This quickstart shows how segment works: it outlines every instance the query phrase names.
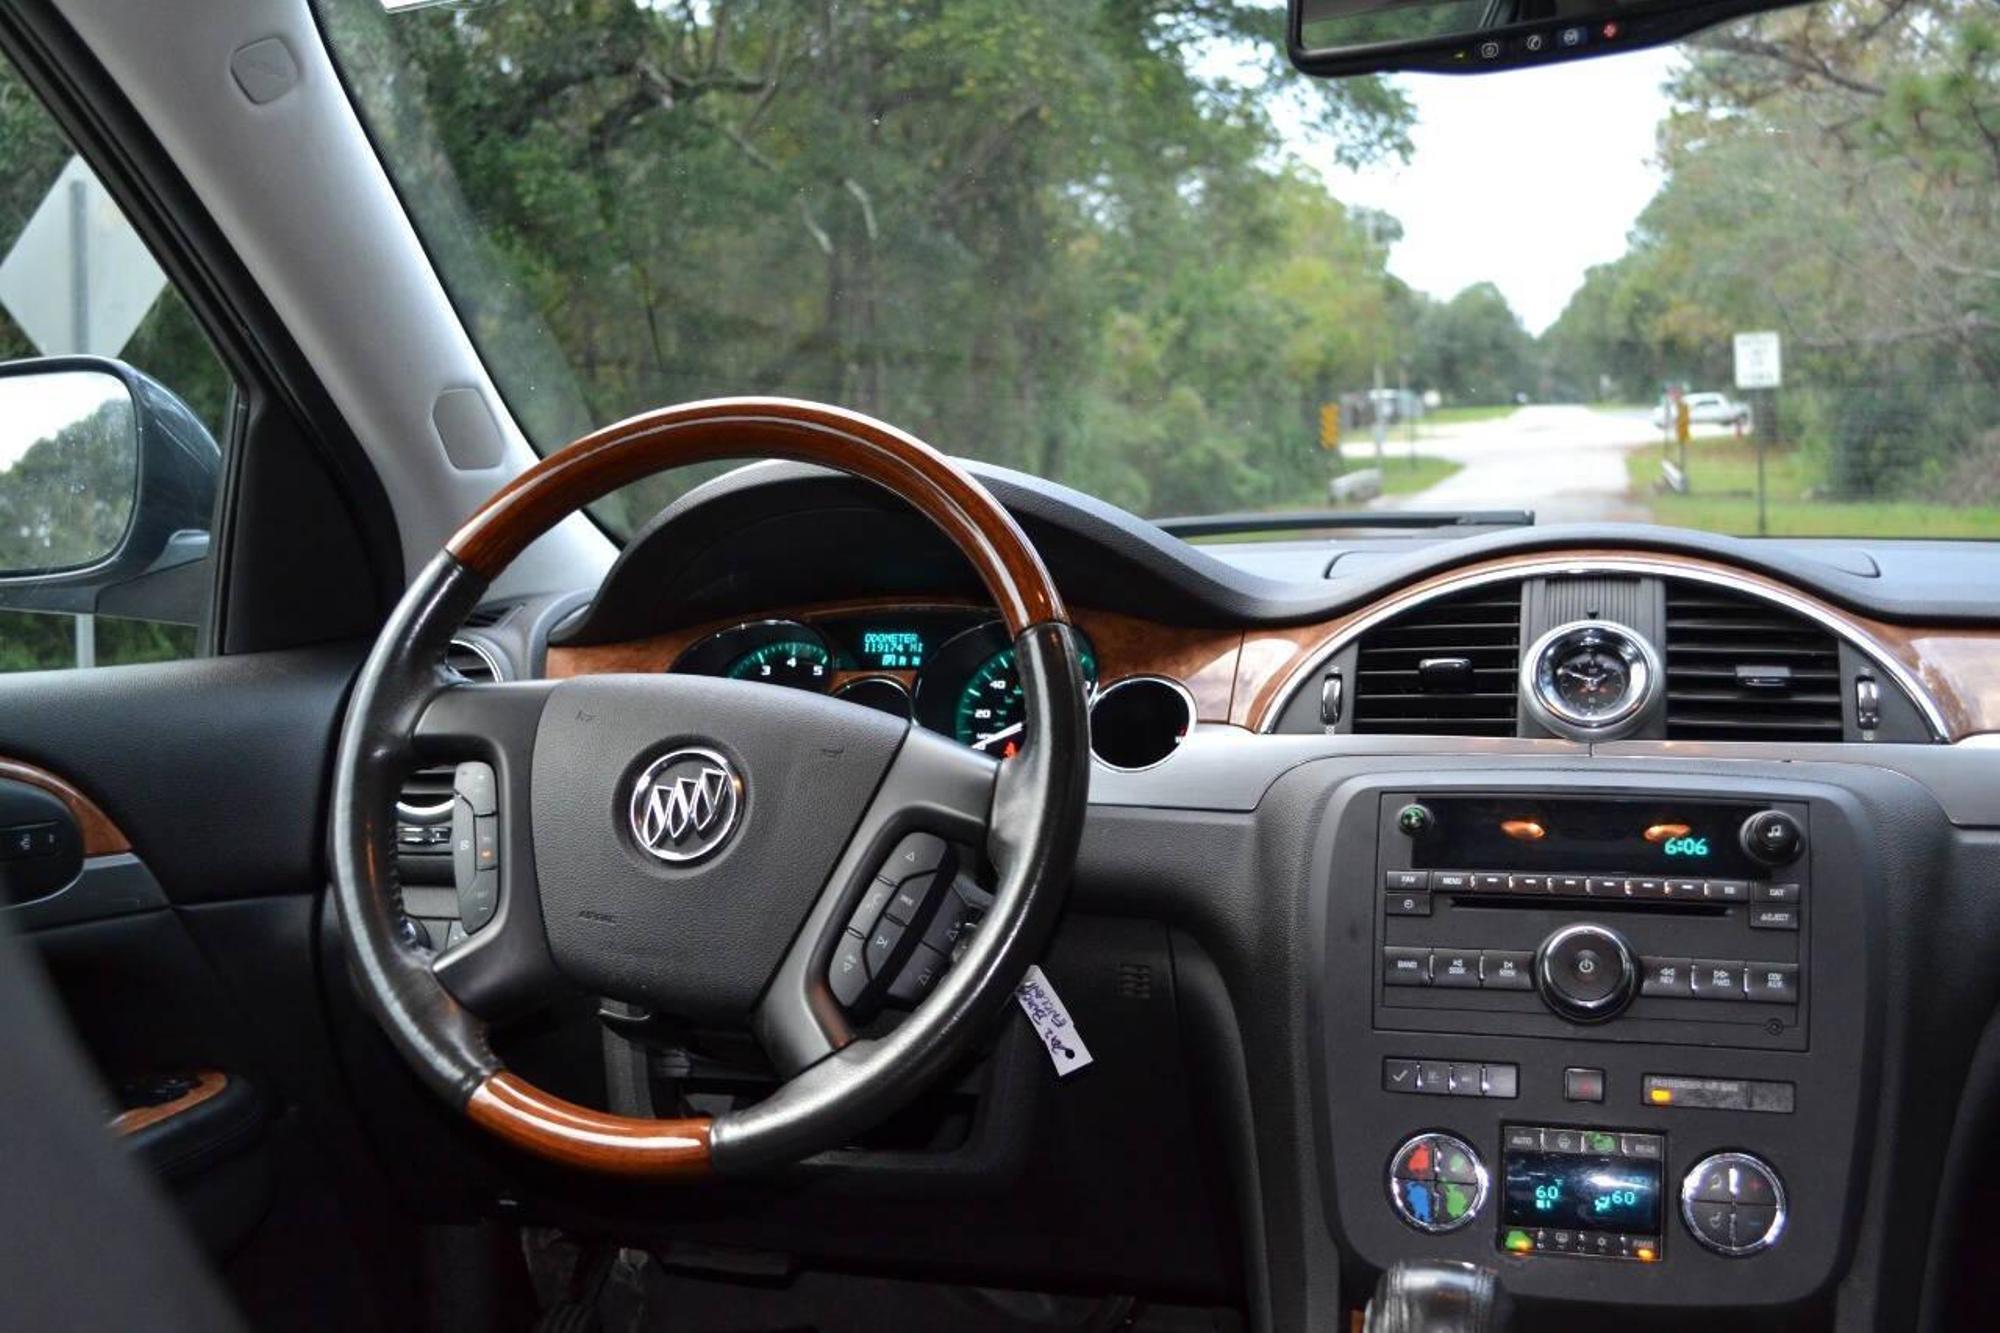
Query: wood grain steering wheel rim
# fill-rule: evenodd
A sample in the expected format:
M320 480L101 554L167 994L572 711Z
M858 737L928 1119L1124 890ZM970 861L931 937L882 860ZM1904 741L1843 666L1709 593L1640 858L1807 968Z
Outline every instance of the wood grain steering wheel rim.
M613 424L552 454L514 479L471 516L405 592L356 682L338 748L331 819L332 883L347 955L364 1003L422 1078L481 1126L510 1143L559 1163L629 1175L668 1177L766 1168L836 1144L960 1056L1047 939L1080 835L1088 772L1081 663L1059 592L1019 526L982 486L928 445L877 420L827 405L775 398L730 398L673 406ZM550 1094L505 1069L487 1042L488 1020L555 975L528 824L543 813L530 776L543 710L576 682L454 683L439 663L450 636L506 565L561 520L617 489L663 469L704 461L774 457L811 463L878 482L936 524L974 567L1014 639L1028 715L1021 753L1000 765L912 728L901 736L885 777L769 985L774 993L786 977L798 994L758 997L758 1034L779 1033L792 1074L769 1099L718 1118L639 1119L591 1109ZM847 1031L810 974L825 975L823 933L857 872L903 824L890 788L953 792L934 801L961 833L981 819L998 881L994 906L971 947L920 1007L888 1036L862 1039ZM401 934L392 804L406 770L450 752L494 761L511 840L502 909L480 945L431 959ZM697 684L662 676L624 686L669 691Z

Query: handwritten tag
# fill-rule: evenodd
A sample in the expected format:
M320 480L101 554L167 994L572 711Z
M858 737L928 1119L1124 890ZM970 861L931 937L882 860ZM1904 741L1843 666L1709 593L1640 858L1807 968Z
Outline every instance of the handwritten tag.
M1059 1077L1065 1077L1087 1067L1093 1059L1061 999L1039 966L1030 966L1015 993L1015 997L1049 1056Z

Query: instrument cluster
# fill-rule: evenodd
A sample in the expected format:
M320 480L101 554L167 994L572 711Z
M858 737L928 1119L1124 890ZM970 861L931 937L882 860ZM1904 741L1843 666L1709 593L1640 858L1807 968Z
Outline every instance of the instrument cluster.
M1005 758L1018 748L1025 712L1012 641L1002 621L974 608L892 608L879 612L839 612L807 620L775 619L748 622L719 631L694 643L671 664L670 671L725 677L823 693L906 718L977 749ZM1094 650L1086 638L1082 640L1085 679L1094 692L1097 674Z

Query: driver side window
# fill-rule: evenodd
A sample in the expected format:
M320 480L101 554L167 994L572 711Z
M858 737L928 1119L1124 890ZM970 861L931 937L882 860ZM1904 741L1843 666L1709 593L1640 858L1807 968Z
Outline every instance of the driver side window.
M196 656L205 642L213 586L210 536L234 385L195 317L108 193L12 65L0 58L0 672L168 660Z

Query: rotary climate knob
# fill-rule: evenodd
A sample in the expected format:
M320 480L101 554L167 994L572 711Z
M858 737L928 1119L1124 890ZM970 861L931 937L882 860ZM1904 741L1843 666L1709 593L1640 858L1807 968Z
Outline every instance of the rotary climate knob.
M1680 1195L1683 1223L1703 1246L1728 1257L1744 1257L1771 1247L1780 1240L1786 1223L1786 1196L1780 1180L1771 1165L1748 1153L1726 1152L1711 1155L1696 1164L1685 1177Z
M1545 1003L1559 1015L1576 1022L1594 1022L1612 1018L1630 1002L1636 990L1638 975L1634 954L1621 935L1607 928L1588 923L1563 927L1544 940L1536 955L1536 985Z

